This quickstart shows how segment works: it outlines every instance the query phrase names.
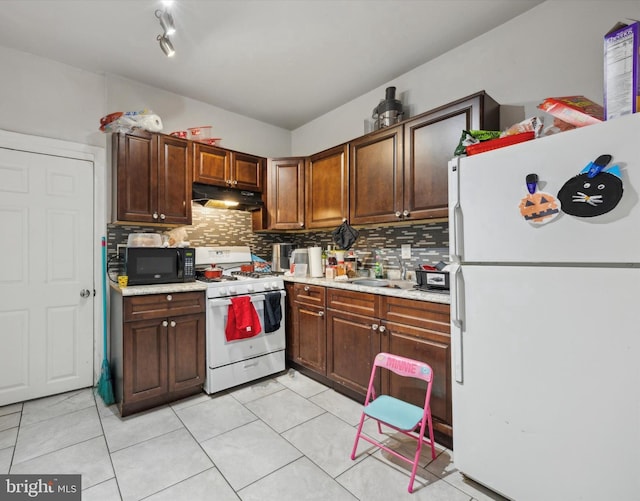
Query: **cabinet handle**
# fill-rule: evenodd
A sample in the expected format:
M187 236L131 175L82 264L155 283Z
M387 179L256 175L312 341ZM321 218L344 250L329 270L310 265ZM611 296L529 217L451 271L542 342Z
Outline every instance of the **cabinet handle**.
M379 332L384 333L386 331L386 327L384 326L380 326L379 328Z
M238 183L238 181L237 180L233 180L233 185L237 185Z
M163 220L166 218L165 214L163 213L161 214L160 215L160 219Z
M157 221L158 217L159 217L157 212L154 212L152 216L154 220L155 218Z
M309 292L310 289L309 286L304 286L304 290L305 292Z
M318 314L319 317L323 317L325 314L325 312L323 311L319 311Z
M167 295L166 299L168 300L166 301L172 301L173 297L172 299L172 295L168 294L170 295Z
M299 225L301 228L304 227L304 222L299 222Z
M402 215L403 214L399 211L396 211L395 214L396 217L400 218Z
M402 214L404 218L405 217L408 217L410 213L409 212L409 211L405 209Z
M175 327L176 326L176 322L175 321L171 321L170 324L171 327Z
M162 326L165 327L169 326L168 325L168 323L166 320L162 322Z
M379 326L378 324L372 324L371 328L375 331L376 330L380 327Z

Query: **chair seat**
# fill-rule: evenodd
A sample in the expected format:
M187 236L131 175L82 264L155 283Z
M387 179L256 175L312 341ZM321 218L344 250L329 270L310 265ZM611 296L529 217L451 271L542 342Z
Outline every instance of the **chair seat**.
M364 412L367 416L391 425L405 431L412 431L420 422L423 415L424 409L390 396L386 395L381 395L364 408Z

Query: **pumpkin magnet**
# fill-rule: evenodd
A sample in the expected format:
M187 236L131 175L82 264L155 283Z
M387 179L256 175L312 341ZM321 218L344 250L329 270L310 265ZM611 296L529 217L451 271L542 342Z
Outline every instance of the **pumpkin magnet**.
M611 159L611 155L601 155L594 162L590 162L580 173L567 181L558 192L558 198L561 203L561 210L570 215L581 217L592 217L602 215L614 209L622 198L623 190L622 176L618 164L604 170Z
M547 223L559 215L559 208L556 199L550 194L541 191L537 191L538 178L537 174L528 174L526 177L526 183L529 194L521 200L519 206L520 212L525 220L533 224L543 224Z

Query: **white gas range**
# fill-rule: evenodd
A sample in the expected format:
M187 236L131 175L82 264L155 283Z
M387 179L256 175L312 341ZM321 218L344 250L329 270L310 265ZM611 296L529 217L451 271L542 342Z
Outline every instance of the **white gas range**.
M241 272L242 266L251 264L251 253L249 247L196 247L196 268L197 280L207 283L206 344L207 372L204 388L207 393L213 393L285 370L285 297L284 282L281 275L262 272ZM206 279L202 272L213 265L224 270L221 278ZM246 327L247 331L237 335L236 323L245 328L244 320L253 318L255 321Z

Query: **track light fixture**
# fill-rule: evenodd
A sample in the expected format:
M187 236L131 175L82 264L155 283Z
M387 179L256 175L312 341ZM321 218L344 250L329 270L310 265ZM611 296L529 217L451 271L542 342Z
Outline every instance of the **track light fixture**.
M159 21L164 34L158 35L157 39L163 52L167 57L171 57L175 55L175 50L170 40L169 36L174 34L176 32L173 17L168 10L158 10L155 11L155 15Z
M159 20L161 26L164 32L164 37L172 35L176 32L172 15L166 10L160 11L162 10L156 10L155 15Z
M175 54L175 50L169 38L165 35L158 35L157 39L162 50L167 57L173 57Z

